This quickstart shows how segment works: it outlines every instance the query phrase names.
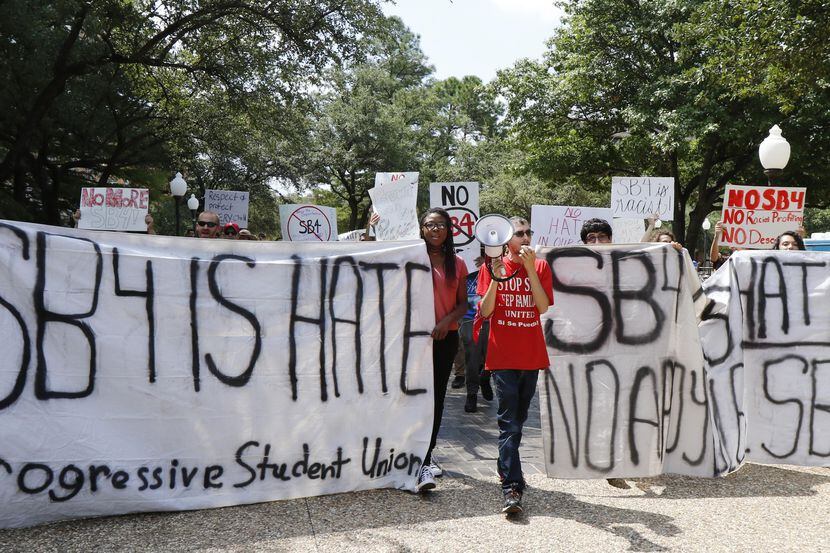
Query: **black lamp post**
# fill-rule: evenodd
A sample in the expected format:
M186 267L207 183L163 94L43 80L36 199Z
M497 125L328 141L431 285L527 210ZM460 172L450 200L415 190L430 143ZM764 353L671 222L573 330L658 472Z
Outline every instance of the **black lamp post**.
M180 237L180 215L179 204L187 189L187 185L180 172L177 172L173 180L169 182L171 193L174 199L175 209L175 235Z
M187 201L187 206L191 213L191 218L192 228L195 235L196 218L199 205L199 202L193 193L190 197Z
M773 180L781 175L789 160L791 151L790 145L782 135L782 131L778 125L774 125L770 130L768 136L762 142L759 147L759 157L769 184L773 185Z

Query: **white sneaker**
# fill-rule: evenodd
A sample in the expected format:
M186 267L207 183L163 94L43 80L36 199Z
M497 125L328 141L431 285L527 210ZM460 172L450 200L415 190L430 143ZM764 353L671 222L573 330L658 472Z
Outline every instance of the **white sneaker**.
M444 474L442 469L433 458L430 463L429 468L430 468L432 472L434 477L440 477Z
M436 485L433 473L429 466L425 466L427 465L421 467L418 478L416 489L417 492L421 492L433 489L437 486Z

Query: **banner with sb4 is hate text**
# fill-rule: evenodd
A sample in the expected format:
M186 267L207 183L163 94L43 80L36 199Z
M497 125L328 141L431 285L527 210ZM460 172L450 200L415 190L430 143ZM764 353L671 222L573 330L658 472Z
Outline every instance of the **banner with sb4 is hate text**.
M0 363L0 527L19 527L60 519L145 511L198 509L385 487L412 490L430 439L433 407L430 332L434 325L431 273L423 242L303 243L208 240L95 232L0 221L0 332L4 345Z

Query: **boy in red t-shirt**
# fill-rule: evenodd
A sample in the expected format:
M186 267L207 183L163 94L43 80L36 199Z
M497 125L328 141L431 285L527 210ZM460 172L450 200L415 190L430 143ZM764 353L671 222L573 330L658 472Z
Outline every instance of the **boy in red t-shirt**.
M530 245L532 231L527 220L516 217L511 219L515 233L507 245L508 255L492 261L492 271L497 276L517 274L505 282L494 281L488 270L480 269L477 292L482 298L480 305L481 316L491 321L485 369L490 371L495 384L498 403L499 445L499 457L497 465L505 500L502 512L517 513L522 511L521 500L525 486L519 453L523 425L526 420L530 403L535 393L539 370L547 368L549 364L540 317L553 302L552 273L548 262L538 259Z

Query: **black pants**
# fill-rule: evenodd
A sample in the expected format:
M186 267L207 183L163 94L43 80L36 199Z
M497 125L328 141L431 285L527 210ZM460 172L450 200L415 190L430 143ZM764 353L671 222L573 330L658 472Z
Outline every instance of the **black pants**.
M430 445L423 464L428 465L431 461L432 452L435 446L442 419L444 404L448 383L458 346L458 331L449 331L444 340L433 340L433 363L434 369L433 373L434 381L434 419Z

